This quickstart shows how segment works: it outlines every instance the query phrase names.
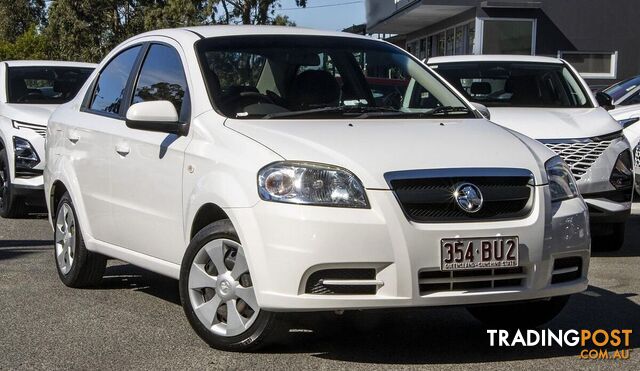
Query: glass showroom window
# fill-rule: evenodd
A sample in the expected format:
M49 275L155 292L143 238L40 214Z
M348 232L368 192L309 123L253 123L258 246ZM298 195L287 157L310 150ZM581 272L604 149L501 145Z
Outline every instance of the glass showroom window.
M570 63L580 74L583 78L592 78L615 79L617 76L617 68L618 52L586 52L560 51L557 56L563 59Z
M532 19L500 19L492 18L490 19L481 19L479 31L481 35L481 54L508 54L535 55L536 20Z

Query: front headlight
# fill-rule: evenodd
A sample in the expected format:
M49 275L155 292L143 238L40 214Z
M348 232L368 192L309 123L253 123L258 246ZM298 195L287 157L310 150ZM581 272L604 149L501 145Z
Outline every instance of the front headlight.
M15 164L16 168L27 169L31 169L37 165L41 161L36 151L28 140L18 137L13 137L14 150Z
M574 198L579 195L577 186L569 167L559 156L549 159L545 165L546 170L549 181L549 185L551 196L551 202L558 202Z
M610 183L617 189L626 189L632 187L634 175L633 174L633 169L632 156L630 150L624 150L618 157L615 164L610 177Z
M355 208L368 208L369 206L364 187L357 177L348 170L335 166L302 162L278 162L261 169L258 175L258 187L260 196L263 200L308 205L329 206Z

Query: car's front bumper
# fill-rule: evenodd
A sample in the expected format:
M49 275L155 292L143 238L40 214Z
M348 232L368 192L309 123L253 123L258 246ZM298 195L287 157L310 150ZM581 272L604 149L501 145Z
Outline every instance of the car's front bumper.
M548 203L548 188L536 186L535 205L530 215L519 220L489 222L422 224L407 221L392 191L368 190L371 209L349 209L307 206L260 202L252 208L226 209L235 225L248 257L251 274L260 306L268 310L289 311L453 305L529 300L576 293L586 289L590 249L590 240L587 209L581 198L569 200L554 206ZM500 236L519 236L520 246L520 266L524 268L525 277L518 287L456 290L452 289L425 293L420 288L419 272L440 271L440 239ZM379 285L375 294L328 295L307 293L306 280L315 272L327 269L355 269L360 268L376 269L375 280ZM551 284L554 258L575 257L581 259L580 276L569 282Z

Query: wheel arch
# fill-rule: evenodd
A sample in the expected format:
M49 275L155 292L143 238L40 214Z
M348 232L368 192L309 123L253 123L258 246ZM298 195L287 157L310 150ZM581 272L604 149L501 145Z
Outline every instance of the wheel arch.
M63 182L59 180L57 180L52 184L49 196L51 208L50 212L53 216L56 213L59 203L64 194L68 192L67 188Z
M190 240L200 231L205 227L210 224L220 220L229 219L228 214L219 206L213 203L206 203L199 208L190 224L189 237Z

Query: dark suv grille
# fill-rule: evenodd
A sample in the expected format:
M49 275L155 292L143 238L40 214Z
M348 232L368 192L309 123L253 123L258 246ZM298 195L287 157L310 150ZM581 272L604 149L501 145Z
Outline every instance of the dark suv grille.
M410 220L423 223L432 222L456 222L465 221L518 219L526 216L530 213L532 205L532 193L533 189L531 176L478 176L466 177L459 176L443 178L392 179L390 184L404 212ZM462 210L458 205L453 195L457 186L463 183L470 183L478 187L483 196L483 206L477 213L469 213Z

